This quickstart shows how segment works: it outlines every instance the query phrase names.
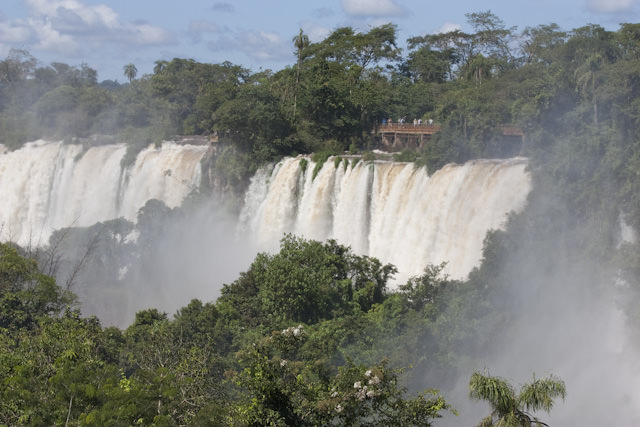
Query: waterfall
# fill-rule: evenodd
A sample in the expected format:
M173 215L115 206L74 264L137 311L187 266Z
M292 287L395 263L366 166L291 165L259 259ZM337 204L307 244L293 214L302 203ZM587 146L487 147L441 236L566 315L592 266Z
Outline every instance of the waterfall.
M431 175L411 164L382 161L369 162L353 158L329 158L320 168L306 156L286 158L274 165L260 169L251 180L240 215L238 229L247 234L260 250L276 251L283 235L289 232L316 240L335 239L358 253L373 256L399 267L398 281L420 274L426 265L448 262L446 271L452 278L463 278L479 263L484 238L488 230L503 226L507 213L523 209L530 187L530 176L525 170L527 161L522 158L503 160L475 160L462 165L448 165ZM138 210L150 199L160 199L170 207L179 206L187 194L199 184L201 176L200 161L207 151L207 146L185 145L167 142L158 147L150 146L139 153L133 165L123 168L120 163L126 152L126 144L116 144L88 147L36 140L12 152L0 146L0 241L11 240L23 245L44 245L54 230L72 226L89 226L99 222L120 217L135 221Z
M301 168L302 157L285 159L273 167L261 169L251 181L241 216L240 229L256 237L261 250L275 251L280 238L288 232L319 240L333 239L352 248L356 253L370 255L397 266L399 270L397 281L420 274L426 265L448 262L446 272L453 278L463 278L480 262L484 237L488 230L502 227L509 212L523 209L530 187L530 176L525 170L528 161L522 158L503 160L475 160L462 165L447 165L429 177L424 169L415 168L412 164L380 161L370 162L329 158L313 178L315 164L306 157L307 168Z
M206 152L207 146L181 145L170 142L163 143L160 147L150 146L140 152L132 165L123 169L121 163L127 149L125 144L113 144L90 147L85 150L82 145L70 145L59 142L36 141L26 144L18 150L9 151L0 145L0 241L11 240L22 245L34 244L39 245L46 244L52 232L60 228L74 226L89 226L99 222L120 217L134 221L138 210L150 199L159 199L170 207L178 206L189 192L199 185L201 176L200 161Z

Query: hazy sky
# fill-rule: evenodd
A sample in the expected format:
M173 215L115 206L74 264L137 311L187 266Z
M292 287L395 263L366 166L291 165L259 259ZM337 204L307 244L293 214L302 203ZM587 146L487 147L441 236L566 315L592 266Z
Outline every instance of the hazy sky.
M55 61L75 65L86 63L97 70L99 80L110 79L125 81L122 66L133 62L141 74L152 72L155 60L189 57L202 62L219 63L227 60L255 71L262 69L279 70L295 62L294 49L291 40L301 28L308 34L312 42L319 41L335 28L348 25L365 32L369 27L391 22L398 26L401 47L408 37L434 33L455 28L467 29L465 14L489 10L502 19L508 27L516 26L518 30L543 24L556 23L566 31L591 23L616 31L620 22L638 22L640 17L640 0L490 0L482 2L475 0L448 0L444 1L418 0L226 0L0 0L0 58L4 59L11 48L26 49L44 64Z

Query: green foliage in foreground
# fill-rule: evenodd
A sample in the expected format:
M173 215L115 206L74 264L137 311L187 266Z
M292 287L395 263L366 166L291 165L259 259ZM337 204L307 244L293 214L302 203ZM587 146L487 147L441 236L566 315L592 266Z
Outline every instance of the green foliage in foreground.
M268 425L297 426L338 425L386 426L392 424L412 426L430 426L432 420L441 416L441 412L451 408L437 392L429 390L413 398L405 398L405 390L399 387L397 373L384 362L368 368L349 361L332 376L323 370L318 370L316 365L306 363L297 356L300 347L306 338L307 332L301 324L274 333L240 354L240 361L246 367L235 379L236 383L249 391L232 417L237 425Z
M9 331L24 329L28 330L36 327L38 318L42 316L55 316L61 313L67 305L73 302L74 298L72 294L63 290L57 286L53 278L42 273L38 268L36 261L25 257L19 253L18 249L5 244L0 244L0 328Z
M379 354L378 361L367 365L339 354L346 343L332 333L334 343L325 342L326 334L342 324L352 345L360 327L368 324L367 314L379 311L389 296L384 288L395 269L372 258L357 256L335 242L321 243L285 235L278 255L259 254L249 270L226 288L218 302L204 304L196 300L178 311L173 320L154 308L137 312L134 323L124 331L114 328L102 328L96 318L82 319L71 305L73 298L60 290L52 279L37 270L35 262L19 254L17 248L7 245L0 246L0 298L3 303L3 321L0 332L0 425L61 425L69 422L81 425L383 425L395 424L428 426L451 406L433 389L411 396L402 384L402 373ZM317 300L314 306L304 305Z
M118 425L310 426L323 425L384 426L390 425L429 426L445 412L456 412L435 389L414 388L401 364L442 369L450 367L438 360L457 358L453 336L471 336L478 327L450 329L445 318L458 315L475 318L467 324L486 323L486 313L464 312L471 299L477 303L482 293L460 293L459 282L450 281L441 273L444 266L428 267L424 275L414 278L397 293L386 293L386 283L395 268L368 257L355 256L349 249L332 242L322 243L285 235L279 254L259 254L251 266L238 280L226 286L221 298L213 304L194 300L171 318L155 309L140 310L127 330L101 327L97 318L82 318L71 306L73 299L34 267L35 263L10 245L0 245L0 299L3 303L3 321L0 334L0 425L61 425L70 423L89 426ZM527 409L551 409L537 388L525 393ZM9 322L5 319L24 319L25 305L38 301L26 322ZM312 297L320 303L313 307L302 305ZM5 303L16 299L24 303L11 305ZM38 287L39 280L52 287Z
M234 283L223 288L219 303L236 312L244 325L265 325L280 327L292 322L315 323L324 320L351 314L366 312L385 298L387 280L397 271L393 265L383 265L375 258L354 255L351 250L333 241L325 243L304 240L288 234L282 239L280 253L273 255L262 253L257 256L247 272L243 273Z

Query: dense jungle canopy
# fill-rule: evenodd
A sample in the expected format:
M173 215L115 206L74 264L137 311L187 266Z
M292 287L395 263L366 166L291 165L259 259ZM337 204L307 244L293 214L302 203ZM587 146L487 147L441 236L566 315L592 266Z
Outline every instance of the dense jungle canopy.
M239 192L259 166L284 156L305 153L366 153L380 144L374 128L385 118L432 119L442 127L422 151L398 155L432 171L447 163L486 157L505 157L499 124L517 125L526 135L519 154L528 157L534 185L525 211L511 216L505 231L491 231L486 238L483 262L465 281L453 281L442 274L442 266L425 266L424 273L391 292L386 284L396 269L331 241L322 243L286 235L277 254L259 254L248 270L226 286L217 302L194 301L171 316L154 309L140 311L127 329L101 327L99 319L81 317L71 290L58 286L46 272L55 247L31 252L8 243L0 246L0 425L390 425L428 425L451 408L444 397L417 380L426 377L445 388L450 378L467 371L474 355L495 352L496 342L519 342L513 324L536 298L536 292L574 284L586 292L619 293L637 344L640 337L640 249L638 241L620 239L623 224L640 231L640 24L624 23L614 32L593 24L567 31L549 23L517 31L488 11L466 15L474 33L458 31L412 36L405 53L397 47L396 27L389 23L362 33L339 27L324 40L312 44L303 32L292 36L292 66L253 73L232 63L206 64L183 58L157 62L153 74L137 76L133 63L122 67L128 82L99 81L97 72L85 65L41 64L26 51L14 50L0 64L0 141L12 150L41 137L96 143L128 142L131 160L145 145L180 135L208 135L218 151L210 166L227 187ZM160 216L176 215L189 207L141 212L142 223L150 224ZM564 386L554 382L556 395L564 396ZM141 229L141 242L155 231ZM515 285L530 293L516 293Z

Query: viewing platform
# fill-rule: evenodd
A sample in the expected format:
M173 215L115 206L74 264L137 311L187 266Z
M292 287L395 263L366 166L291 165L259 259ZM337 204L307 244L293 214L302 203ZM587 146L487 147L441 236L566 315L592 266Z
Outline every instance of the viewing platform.
M385 148L396 150L401 149L418 150L424 147L427 142L431 140L432 136L442 128L439 124L417 123L384 123L377 126L376 133L380 135L382 144ZM502 132L506 141L522 143L524 139L524 134L522 130L515 126L509 125L501 125Z
M378 132L380 133L397 132L402 133L425 134L432 134L440 130L440 125L434 124L430 124L420 123L422 124L404 123L400 124L396 123L385 123L378 126Z
M411 123L383 123L377 127L376 131L381 137L382 145L390 149L421 149L425 143L431 140L432 135L440 130L440 125L424 123L417 124Z

